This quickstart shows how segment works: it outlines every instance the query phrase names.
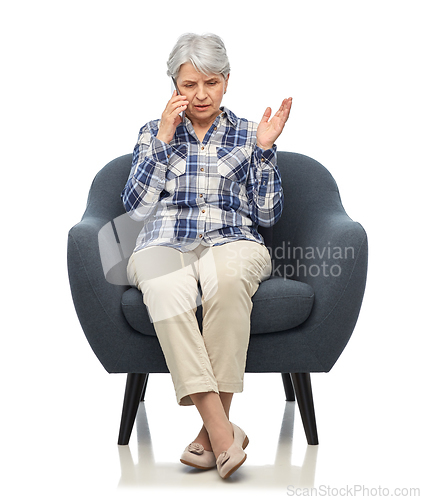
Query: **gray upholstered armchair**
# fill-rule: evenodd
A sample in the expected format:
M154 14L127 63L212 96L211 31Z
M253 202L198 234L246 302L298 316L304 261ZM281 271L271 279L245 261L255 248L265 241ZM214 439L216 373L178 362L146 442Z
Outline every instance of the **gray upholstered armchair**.
M281 372L287 401L297 398L308 443L318 445L318 439L310 379L310 372L329 372L348 342L358 318L366 282L368 248L366 234L362 226L348 217L341 203L337 185L328 171L316 161L300 154L279 152L278 156L285 196L285 207L280 221L272 228L262 228L261 232L272 255L273 263L272 277L261 284L253 299L250 340L246 372ZM94 352L109 373L128 373L118 444L128 444L139 404L143 400L149 373L168 372L164 357L139 291L129 286L126 277L126 266L140 228L125 213L120 197L131 167L131 155L126 155L112 161L97 174L91 186L86 210L81 221L70 230L68 241L68 269L73 300L81 325ZM196 313L200 322L201 306Z

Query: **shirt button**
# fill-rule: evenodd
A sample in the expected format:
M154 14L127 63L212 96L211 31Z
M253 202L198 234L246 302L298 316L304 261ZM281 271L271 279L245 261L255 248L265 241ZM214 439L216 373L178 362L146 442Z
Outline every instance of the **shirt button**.
M203 145L201 148L202 152L205 148Z
M199 238L202 238L204 236L201 234L199 234Z
M217 129L216 125L214 128L214 131L218 130Z
M205 210L203 208L202 213L205 213Z
M204 170L204 168L202 168L199 170L203 172Z
M199 194L199 197L202 198L203 196L203 194Z

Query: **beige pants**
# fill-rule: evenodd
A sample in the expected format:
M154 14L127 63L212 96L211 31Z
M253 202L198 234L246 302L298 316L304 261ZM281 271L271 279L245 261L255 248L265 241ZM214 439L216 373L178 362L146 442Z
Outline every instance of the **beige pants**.
M170 247L160 246L148 247L133 254L128 263L128 277L131 284L141 290L174 383L177 401L181 405L193 405L189 395L201 392L243 392L243 382L250 331L251 298L261 282L269 277L271 272L271 261L267 247L252 241L240 240L213 247L201 245L192 251L184 253ZM195 311L202 302L203 320L202 334L199 328ZM198 283L201 289L199 294Z

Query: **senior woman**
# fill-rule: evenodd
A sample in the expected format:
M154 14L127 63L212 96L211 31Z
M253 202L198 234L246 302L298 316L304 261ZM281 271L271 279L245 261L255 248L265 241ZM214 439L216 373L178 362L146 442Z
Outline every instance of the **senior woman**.
M283 195L274 142L280 135L289 115L292 99L286 99L271 119L271 109L267 108L259 125L237 116L221 104L228 85L230 67L223 41L216 35L186 34L179 38L168 60L168 75L173 78L177 86L160 119L148 123L141 128L134 151L130 175L121 197L129 216L144 223L128 265L129 282L141 290L173 380L178 405L195 405L203 419L203 426L194 441L186 447L181 457L183 463L201 469L217 468L222 478L227 478L245 461L248 438L243 430L228 420L233 393L243 391L243 382L250 331L251 298L261 282L271 275L271 258L256 227L273 225L280 217L283 206ZM194 313L201 302L203 311L202 332Z

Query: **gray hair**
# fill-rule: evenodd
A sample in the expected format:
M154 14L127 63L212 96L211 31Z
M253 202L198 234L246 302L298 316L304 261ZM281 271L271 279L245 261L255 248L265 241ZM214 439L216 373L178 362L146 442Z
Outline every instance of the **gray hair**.
M179 38L171 53L167 62L168 71L166 75L177 79L181 65L190 62L197 71L206 75L215 74L222 74L225 80L230 71L230 66L226 51L225 45L220 37L214 34L199 35L192 33L186 33Z

